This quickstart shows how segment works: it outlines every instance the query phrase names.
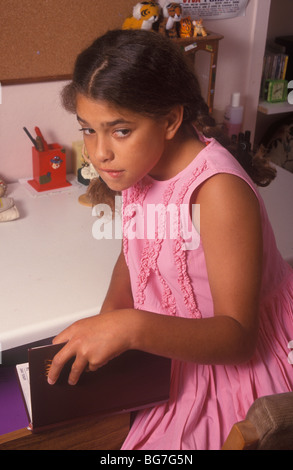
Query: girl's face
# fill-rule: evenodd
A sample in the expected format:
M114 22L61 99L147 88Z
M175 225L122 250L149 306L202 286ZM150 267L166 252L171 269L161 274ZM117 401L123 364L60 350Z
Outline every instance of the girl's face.
M164 118L155 120L127 110L117 108L104 101L95 101L87 98L83 95L77 94L77 118L81 126L87 151L91 162L96 170L109 188L115 191L121 191L128 188L153 171L156 177L160 176L155 168L163 167L158 165L164 152L166 141L170 139L168 129L168 120Z

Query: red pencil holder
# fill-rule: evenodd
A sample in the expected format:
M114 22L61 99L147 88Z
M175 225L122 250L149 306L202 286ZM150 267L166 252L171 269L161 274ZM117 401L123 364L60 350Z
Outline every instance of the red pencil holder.
M48 145L48 150L42 151L38 151L34 146L32 149L33 179L27 182L37 191L40 192L64 187L72 185L66 179L66 150L56 143Z

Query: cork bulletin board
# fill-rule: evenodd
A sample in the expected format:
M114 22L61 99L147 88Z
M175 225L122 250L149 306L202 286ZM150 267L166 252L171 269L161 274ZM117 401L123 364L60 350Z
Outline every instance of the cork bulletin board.
M5 84L24 83L64 79L70 78L72 72L75 59L78 53L86 47L97 37L110 29L121 28L124 19L132 13L133 6L138 2L134 0L0 0L0 83Z

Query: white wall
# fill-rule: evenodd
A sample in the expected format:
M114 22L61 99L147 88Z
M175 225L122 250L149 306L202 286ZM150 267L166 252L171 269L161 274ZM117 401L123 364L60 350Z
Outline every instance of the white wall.
M31 154L31 143L22 129L24 125L33 133L35 126L39 126L48 142L56 141L70 150L72 141L80 140L77 123L74 116L70 115L61 108L59 98L60 91L65 83L61 82L50 82L33 84L6 86L2 86L2 103L0 107L0 175L8 182L32 175ZM231 94L235 91L241 91L245 108L244 128L249 129L254 133L263 55L266 37L270 0L249 0L246 16L227 20L206 21L207 28L224 35L224 39L220 43L219 57L216 83L215 108L219 115L223 114L225 106L229 103ZM71 166L69 160L68 167L69 171Z
M2 86L2 103L0 106L0 175L7 182L12 182L21 178L32 177L32 160L31 153L32 143L23 131L23 127L27 127L31 134L36 135L34 130L35 126L39 127L48 143L57 142L66 148L68 156L67 161L67 167L69 171L72 167L71 162L71 142L83 139L78 131L78 124L75 116L68 113L61 107L59 95L61 90L66 82L59 81L53 82L6 86Z
M220 41L216 85L216 91L214 104L215 112L215 117L220 120L224 112L225 107L229 104L232 92L240 91L242 96L242 103L245 108L243 128L251 130L253 138L256 120L258 102L261 79L263 58L265 48L270 6L270 0L250 0L246 12L246 16L223 20L206 21L207 28L224 35L224 39Z

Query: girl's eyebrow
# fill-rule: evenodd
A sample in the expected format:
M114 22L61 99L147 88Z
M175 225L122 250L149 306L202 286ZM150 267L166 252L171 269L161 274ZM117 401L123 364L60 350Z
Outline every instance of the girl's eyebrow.
M128 125L132 123L131 122L126 120L122 118L119 118L113 121L102 123L102 126L105 127L109 127L114 126L118 124ZM77 120L82 123L90 127L87 121L83 119L77 115Z
M82 123L86 125L88 125L87 121L86 121L77 115L77 120Z

